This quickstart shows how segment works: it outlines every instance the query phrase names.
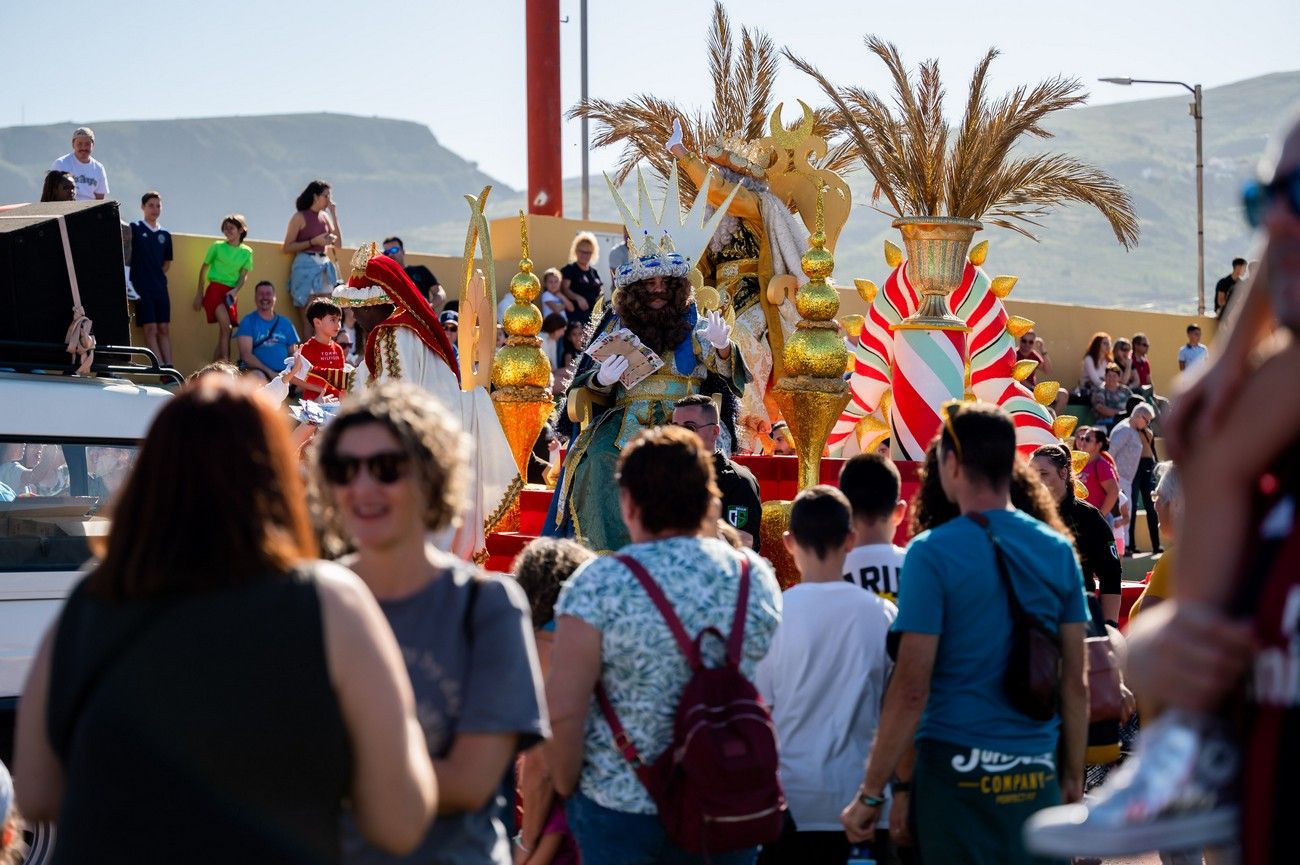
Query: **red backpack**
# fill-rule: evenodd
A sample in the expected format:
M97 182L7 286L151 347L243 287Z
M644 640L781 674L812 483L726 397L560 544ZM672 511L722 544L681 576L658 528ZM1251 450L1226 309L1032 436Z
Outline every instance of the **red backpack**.
M671 743L653 764L644 762L622 726L602 684L597 685L596 696L617 746L657 805L659 818L671 842L695 854L721 853L773 842L780 836L786 804L778 776L779 761L776 730L756 688L739 672L750 580L748 559L741 557L738 599L723 666L711 669L703 667L699 644L708 633L723 641L718 629L708 626L692 641L660 588L637 560L620 554L616 558L632 571L662 616L692 671L678 704Z

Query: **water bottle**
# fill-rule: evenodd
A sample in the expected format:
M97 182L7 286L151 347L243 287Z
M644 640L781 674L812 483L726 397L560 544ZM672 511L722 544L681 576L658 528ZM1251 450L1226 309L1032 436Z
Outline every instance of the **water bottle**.
M851 845L846 865L876 865L877 861L872 852L869 844L865 842Z

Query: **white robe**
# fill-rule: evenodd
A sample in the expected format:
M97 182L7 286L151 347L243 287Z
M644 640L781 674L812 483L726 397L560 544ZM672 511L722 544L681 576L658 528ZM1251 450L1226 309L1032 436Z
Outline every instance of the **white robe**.
M499 517L509 497L517 495L522 483L507 441L487 390L481 387L463 392L455 375L442 357L430 350L414 331L407 327L391 328L400 364L396 375L384 365L376 381L398 380L418 385L428 391L457 418L474 445L470 463L472 475L459 526L449 527L431 537L437 547L468 561L482 561L486 556L486 521ZM363 363L353 383L353 391L361 394L372 379L372 371ZM383 329L375 337L385 338Z

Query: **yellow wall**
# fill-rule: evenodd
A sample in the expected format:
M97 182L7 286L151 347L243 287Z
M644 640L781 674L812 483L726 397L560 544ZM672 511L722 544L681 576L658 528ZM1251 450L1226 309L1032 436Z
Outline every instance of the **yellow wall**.
M217 338L217 326L207 323L205 313L193 309L198 273L208 248L218 237L174 233L174 260L168 275L172 309L170 329L176 368L187 374L210 361ZM618 234L623 228L618 224L529 215L528 219L530 250L538 276L549 266L559 267L568 261L568 249L575 234L582 229ZM281 253L279 242L251 240L245 241L254 249L254 266L238 298L240 316L253 312L253 286L262 279L270 280L278 289L277 312L289 316L304 337L286 288L292 256ZM511 278L518 270L521 245L518 217L490 221L498 297L506 292ZM424 264L437 276L450 298L459 298L464 275L463 260L457 256L442 256L407 251L406 260L409 265ZM344 247L337 256L340 278L346 279L355 247ZM132 323L132 344L144 345L143 331Z
M1054 378L1070 389L1078 383L1082 356L1094 331L1103 330L1115 337L1142 331L1150 338L1152 372L1158 391L1167 392L1177 371L1176 352L1186 342L1185 327L1194 319L1202 326L1205 343L1213 340L1216 323L1213 318L1197 319L1184 315L1017 300L1013 294L1007 303L1010 313L1034 320L1037 333L1046 340ZM198 271L208 247L219 238L177 233L174 237L175 258L169 276L172 310L171 333L176 366L186 374L210 361L216 338L216 326L207 324L203 311L192 310ZM615 234L622 230L618 224L529 215L527 219L531 257L538 275L547 267L567 263L569 246L576 232L583 229ZM286 289L292 256L281 253L279 243L249 240L254 250L254 267L239 298L240 315L254 311L252 287L261 279L270 279L278 288L277 312L296 318ZM502 296L517 269L521 248L518 217L509 217L490 221L498 295ZM450 298L459 298L464 266L460 257L431 255L407 251L407 264L424 264L438 276ZM841 314L865 313L865 304L853 288L841 288ZM348 246L338 255L340 277L346 279L354 248ZM133 344L144 345L142 331L133 327ZM600 266L604 275L607 249L602 249Z

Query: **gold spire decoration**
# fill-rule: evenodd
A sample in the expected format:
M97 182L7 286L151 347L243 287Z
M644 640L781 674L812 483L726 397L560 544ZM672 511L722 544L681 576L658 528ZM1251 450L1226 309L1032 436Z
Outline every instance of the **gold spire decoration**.
M771 392L789 426L798 456L798 488L802 490L819 483L821 460L828 436L851 396L844 376L850 355L834 319L839 309L839 293L829 280L834 266L834 256L825 247L823 195L818 194L815 226L809 241L811 246L801 259L802 269L809 281L797 291L795 306L801 317L795 332L786 341L784 349L784 375ZM763 509L764 548L779 553L773 561L782 585L789 585L798 579L797 570L778 555L783 549L779 541L767 546L768 537L779 537L789 523L789 502L766 502Z
M496 351L492 364L493 403L522 478L526 477L533 446L547 418L553 410L553 398L550 388L552 370L551 363L541 350L541 341L538 337L543 317L534 302L541 292L541 286L530 259L526 217L521 209L519 213L521 238L521 257L518 273L510 280L509 289L514 301L504 312L503 322L507 343Z
M370 241L369 243L365 243L358 247L351 261L351 275L354 277L364 277L370 259L379 254L379 249L376 242Z

